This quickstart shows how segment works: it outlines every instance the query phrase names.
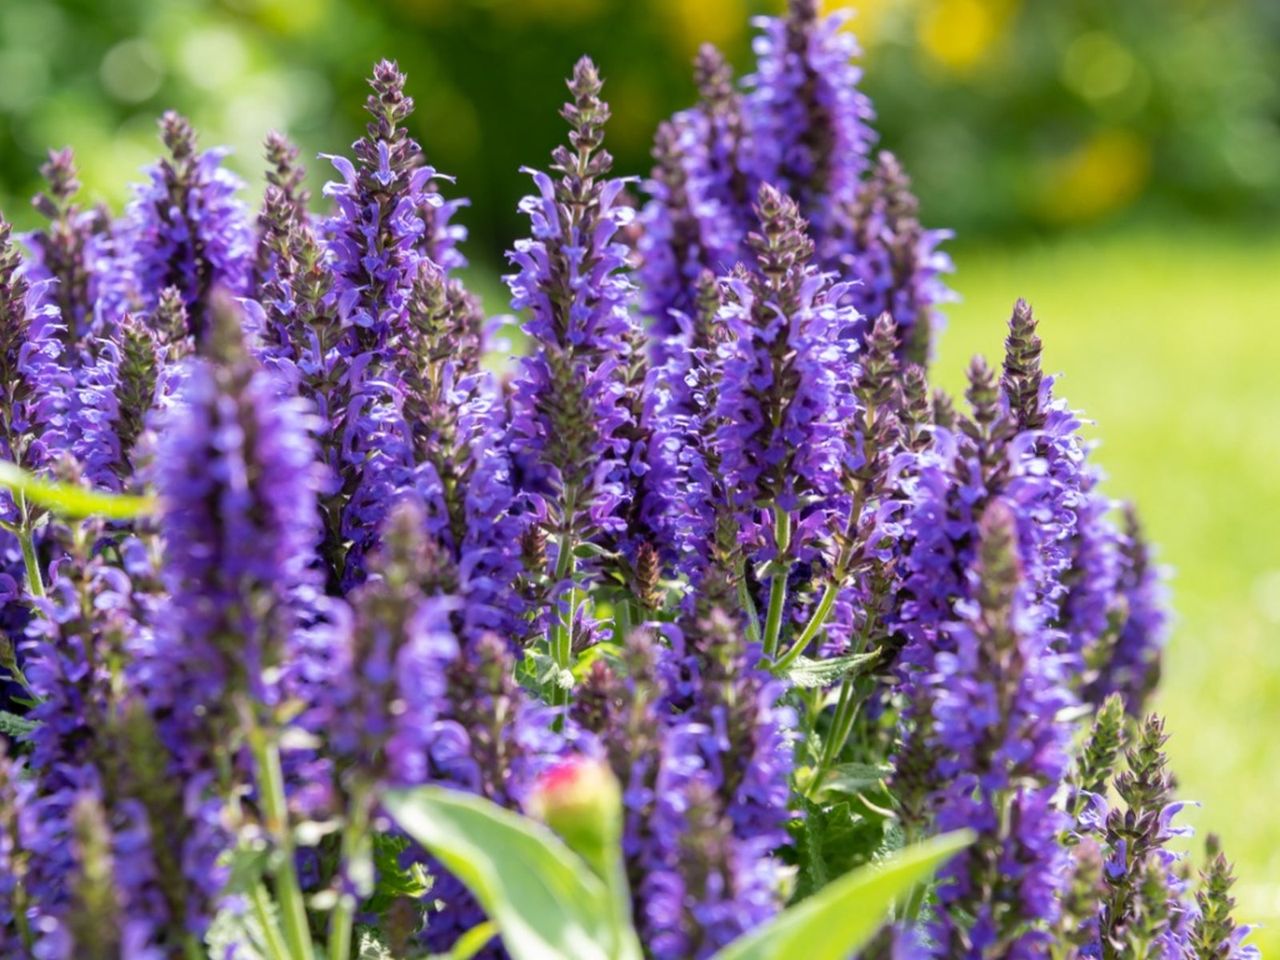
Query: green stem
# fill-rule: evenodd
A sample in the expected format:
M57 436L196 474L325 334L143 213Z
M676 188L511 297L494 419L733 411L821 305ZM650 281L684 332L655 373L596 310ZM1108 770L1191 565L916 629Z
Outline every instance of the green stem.
M746 617L747 623L747 632L749 641L753 643L761 643L761 637L758 613L744 574L740 568L737 577L737 587L739 602Z
M621 645L625 643L633 628L632 609L630 601L625 598L620 598L616 601L615 610L615 642Z
M262 884L257 884L250 895L254 913L263 934L268 955L275 960L293 960L287 948L271 910L269 895ZM186 950L189 956L201 957L199 949L194 943L193 938L187 937Z
M199 943L194 935L188 934L183 937L182 945L184 954L187 960L207 960L202 951Z
M296 872L289 826L282 766L278 747L255 722L248 733L257 769L258 783L267 828L274 840L277 848L272 872L290 956L299 960L312 960L313 954L305 903Z
M361 874L371 871L368 830L368 807L365 790L358 787L352 793L348 809L348 821L343 831L341 843L341 862L345 873L344 880L351 884L353 871L358 872L354 882L356 889L361 892ZM346 960L350 957L357 897L345 888L340 893L330 918L328 950L330 960Z
M772 577L770 583L770 593L763 640L763 653L768 658L772 658L776 654L781 626L782 616L787 594L786 581L787 577L784 572L778 571Z
M775 663L772 668L775 673L782 673L801 655L813 639L825 625L839 592L838 582L833 579L826 586L811 616L795 642Z
M43 698L37 694L31 686L24 672L14 659L10 662L4 663L0 665L7 673L9 679L17 683L31 700L37 703L42 702ZM0 642L9 643L7 638Z
M842 683L839 694L836 709L828 735L824 742L818 764L805 791L806 798L810 796L820 787L835 760L843 749L851 730L857 707L853 694L854 690L852 678L846 677Z
M20 493L18 497L22 520L17 533L26 571L28 588L34 598L42 598L47 596L34 543L34 537L25 497Z
M776 505L773 509L775 520L775 540L777 548L777 555L773 565L774 571L771 577L769 606L767 611L763 641L763 651L766 657L773 659L777 651L787 592L788 563L791 534L791 518L789 513Z
M572 622L576 602L575 587L570 585L567 612L561 613L559 602L555 602L549 640L549 652L560 671L569 669L572 657ZM572 521L576 497L571 493L566 496L564 508L565 527L560 537L554 574L553 588L565 580L573 577L576 566L574 552L575 547ZM569 691L561 687L558 682L553 694L554 705L566 705L569 700Z
M912 924L918 919L927 891L927 883L918 883L913 887L905 904L902 918L908 925Z

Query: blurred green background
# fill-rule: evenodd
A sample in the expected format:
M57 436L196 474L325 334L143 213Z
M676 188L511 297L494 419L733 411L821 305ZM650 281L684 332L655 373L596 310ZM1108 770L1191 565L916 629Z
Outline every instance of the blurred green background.
M1012 299L1026 295L1042 316L1048 366L1066 373L1061 389L1094 420L1112 495L1137 500L1174 579L1178 619L1160 699L1184 796L1205 802L1190 818L1200 832L1219 831L1239 866L1241 915L1267 924L1258 942L1280 950L1280 508L1280 36L1280 3L1271 0L860 0L856 21L883 143L901 155L919 187L926 223L955 228L956 290L934 375L955 388L969 353L997 352ZM777 3L736 0L0 0L0 208L21 227L35 223L29 204L44 148L70 144L79 156L88 197L119 206L138 170L157 153L154 118L169 106L188 112L208 143L229 143L256 199L261 137L272 126L290 132L307 155L344 151L361 129L365 72L382 55L399 59L420 107L413 124L431 159L475 204L463 217L474 235L467 251L491 313L505 309L496 281L503 248L522 228L514 205L527 186L517 167L542 161L560 137L561 78L582 51L598 58L615 112L608 139L623 171L646 173L649 139L656 121L693 97L688 61L701 40L714 40L745 70L749 61L749 14L773 11ZM316 161L311 184L317 191L329 172Z

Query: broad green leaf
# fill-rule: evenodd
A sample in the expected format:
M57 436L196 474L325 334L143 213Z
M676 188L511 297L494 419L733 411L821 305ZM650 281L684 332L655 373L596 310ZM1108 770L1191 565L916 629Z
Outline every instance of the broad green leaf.
M884 921L893 902L908 892L915 884L925 881L941 863L972 841L969 832L958 832L940 837L908 849L884 863L862 869L835 881L816 894L784 912L768 924L746 935L715 954L713 960L772 960L795 957L807 960L844 960L870 938Z
M100 517L106 519L129 519L152 512L155 507L155 498L107 493L47 480L29 473L9 461L0 461L0 486L24 495L26 499L61 516L71 518Z
M804 657L798 657L786 672L786 676L795 687L802 689L817 689L827 687L847 677L860 674L870 667L879 657L879 651L861 654L853 654L822 660L814 660Z
M820 891L834 881L876 860L885 851L887 820L872 811L846 800L829 805L805 801L803 816L794 820L790 828L795 841L795 859L798 868L793 902L804 900Z
M545 826L473 795L432 787L389 792L382 804L403 829L439 859L474 894L502 935L504 947L517 960L638 960L640 953L632 931L612 929L610 894L605 885L582 860Z

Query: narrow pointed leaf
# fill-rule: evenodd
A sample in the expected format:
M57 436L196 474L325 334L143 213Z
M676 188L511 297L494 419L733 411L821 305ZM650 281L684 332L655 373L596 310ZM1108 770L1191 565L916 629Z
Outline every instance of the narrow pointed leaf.
M971 842L971 835L963 831L946 835L907 849L886 862L862 869L841 878L763 926L732 943L714 956L713 960L774 960L785 957L801 957L805 960L844 960L869 940L886 918L890 906L916 884L925 881L942 863Z
M7 461L0 461L0 486L24 495L27 500L60 516L71 518L98 517L106 519L129 519L152 512L155 507L155 498L109 493L86 489L78 486L51 481L34 475Z

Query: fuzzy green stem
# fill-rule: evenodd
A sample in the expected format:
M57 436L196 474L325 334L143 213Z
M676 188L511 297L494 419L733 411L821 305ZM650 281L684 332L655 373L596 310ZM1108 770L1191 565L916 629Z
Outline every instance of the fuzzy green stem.
M774 573L770 582L770 593L763 640L764 654L767 658L772 658L776 653L780 634L782 617L787 595L786 574L780 571Z
M746 619L748 640L753 643L761 643L761 637L758 613L745 578L740 569L737 578L737 589L739 601Z
M290 956L303 960L311 960L313 953L305 903L296 872L289 826L282 765L278 747L255 723L249 731L249 738L257 769L257 778L267 828L277 847L272 872Z
M364 863L369 859L368 810L365 791L357 787L352 794L348 810L348 819L342 835L341 846L341 861L344 871L351 872L353 864ZM357 898L349 890L342 890L339 895L330 918L328 951L330 960L349 960L353 935L355 911L357 906Z
M293 960L287 948L274 917L271 912L269 895L262 884L257 884L251 893L250 897L254 913L262 931L268 956L273 960ZM187 936L185 943L185 949L189 957L199 958L203 955L191 936Z
M18 497L22 520L17 532L25 568L28 588L33 597L42 598L47 595L34 542L34 534L24 495L19 493Z
M775 521L775 537L777 555L772 565L773 571L770 582L770 597L766 618L763 645L765 656L772 659L777 652L787 593L787 579L789 572L789 555L791 535L791 515L776 504L773 509Z
M827 584L810 618L793 645L777 660L772 668L775 673L781 674L802 654L809 644L825 625L839 592L839 584L833 580Z
M852 678L846 677L842 683L837 702L837 706L827 738L824 740L818 764L805 790L805 796L810 798L821 785L835 760L843 749L852 728L853 721L857 711Z

